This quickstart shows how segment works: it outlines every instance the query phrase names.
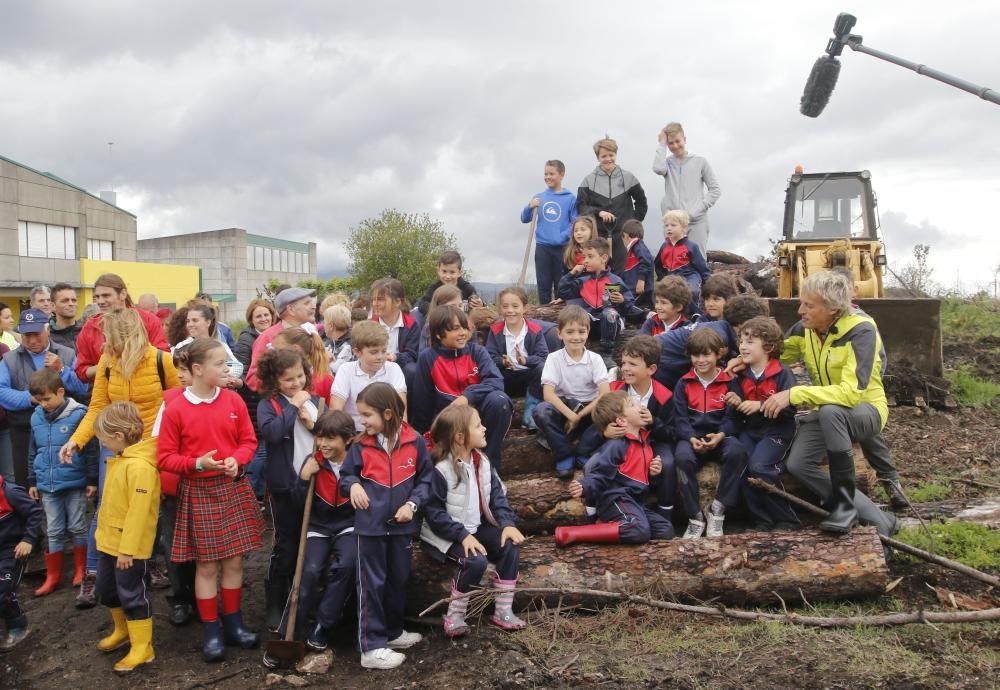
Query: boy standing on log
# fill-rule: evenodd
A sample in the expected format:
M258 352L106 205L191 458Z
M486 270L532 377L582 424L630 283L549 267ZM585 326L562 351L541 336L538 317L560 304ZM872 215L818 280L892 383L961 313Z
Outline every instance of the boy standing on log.
M651 445L642 408L627 392L620 390L609 393L598 400L593 413L594 423L603 432L612 425L624 427L624 437L608 441L587 465L587 473L582 480L570 483L570 494L575 498L584 498L588 505L597 505L598 523L591 525L555 528L555 543L561 547L578 542L642 544L652 539L669 539L675 537L671 522L644 504L651 484L662 480L663 464Z

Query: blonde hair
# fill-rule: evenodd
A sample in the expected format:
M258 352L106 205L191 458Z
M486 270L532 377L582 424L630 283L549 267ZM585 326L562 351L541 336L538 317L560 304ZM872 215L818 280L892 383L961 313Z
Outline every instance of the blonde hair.
M600 236L596 221L593 216L588 214L577 217L571 228L570 238L563 255L563 260L564 266L568 269L572 269L575 264L575 252L579 249L581 249L581 245L576 242L573 232L578 224L585 224L590 230L590 236L588 240L594 239Z
M97 415L94 425L95 434L100 438L111 438L116 433L121 433L127 445L131 446L141 441L144 433L144 424L138 408L132 401L113 401Z
M618 145L616 141L607 136L594 143L593 149L595 156L599 155L599 149L605 149L614 153L618 153Z
M690 222L689 214L684 210L681 209L669 210L661 219L664 224L670 220L673 220L677 222L683 227L688 227Z
M312 370L312 374L317 378L329 373L327 353L321 339L317 332L310 333L301 327L287 328L274 336L272 343L274 348L280 348L282 342L288 347L297 347L301 350Z
M357 323L353 326L351 336L351 342L352 348L360 351L367 347L386 347L388 344L388 333L382 325L374 321L368 320Z
M337 303L326 308L322 311L324 322L327 328L334 327L345 330L351 328L351 311L345 304Z
M444 284L437 288L432 295L428 310L432 309L439 306L445 305L457 299L461 301L462 297L462 293L460 289L454 285Z
M339 292L332 292L325 297L320 304L319 310L321 314L325 314L330 307L337 305L341 305L349 308L351 303L350 298L346 294Z
M102 319L103 334L105 339L104 352L113 359L117 358L123 376L127 379L132 377L141 363L145 360L146 354L150 344L143 322L137 312L133 309L125 309L118 311L112 311L105 314Z
M677 122L672 122L667 124L663 131L668 136L679 134L684 135L684 131L681 124Z

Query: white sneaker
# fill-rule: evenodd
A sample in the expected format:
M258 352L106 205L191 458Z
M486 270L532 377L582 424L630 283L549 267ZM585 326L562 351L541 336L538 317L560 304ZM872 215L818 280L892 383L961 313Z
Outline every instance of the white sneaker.
M693 539L700 538L705 534L706 523L702 520L691 518L689 521L687 528L683 536L684 539Z
M408 632L404 630L398 638L387 642L387 646L391 649L407 649L420 642L424 638L421 634L413 632Z
M706 537L719 537L723 536L723 524L725 519L725 515L716 515L709 511L707 513L707 524Z
M405 655L394 651L388 648L381 648L361 653L361 667L371 669L386 670L395 668L402 664L405 659Z

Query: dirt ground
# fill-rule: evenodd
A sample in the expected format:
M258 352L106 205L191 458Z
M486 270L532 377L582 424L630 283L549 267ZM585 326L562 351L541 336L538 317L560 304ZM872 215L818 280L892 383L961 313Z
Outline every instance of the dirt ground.
M533 610L529 630L508 635L483 624L465 641L448 641L437 626L413 625L428 638L411 651L404 666L386 673L360 669L353 626L345 625L337 637L333 667L327 675L299 675L311 687L366 688L561 688L565 687L764 688L1000 688L1000 627L997 623L834 630L804 628L773 623L733 623L621 606L599 612ZM203 664L199 656L201 633L197 624L177 629L168 624L163 590L156 593L155 636L156 662L129 677L119 678L110 669L120 653L104 656L93 647L110 623L105 609L78 611L73 607L75 591L66 586L46 598L34 599L30 593L41 582L41 561L36 557L19 591L33 630L28 641L8 656L0 656L0 688L265 688L268 672L260 665L261 651L228 650L226 662L216 665ZM1000 493L982 483L1000 485L1000 413L995 408L940 410L900 406L892 409L886 435L906 488L939 485L946 499L971 503ZM818 616L944 608L928 585L960 592L991 606L1000 606L1000 594L975 581L936 566L896 559L890 563L892 591L873 601L814 606ZM264 552L257 552L246 561L245 619L251 628L262 629ZM977 373L1000 384L1000 366L974 344L947 344L948 366L961 362L975 364ZM291 687L286 678L274 687Z

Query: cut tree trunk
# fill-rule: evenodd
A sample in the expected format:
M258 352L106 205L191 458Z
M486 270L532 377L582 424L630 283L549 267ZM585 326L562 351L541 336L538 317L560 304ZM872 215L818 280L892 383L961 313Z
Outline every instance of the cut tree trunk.
M811 530L777 533L750 533L694 540L675 539L638 545L577 544L566 548L557 547L551 538L534 537L521 546L519 587L583 588L646 593L666 599L713 601L728 605L792 603L877 597L885 590L888 572L883 550L874 528L864 527L841 537ZM407 605L413 615L447 595L455 565L438 563L419 550L414 553ZM563 603L599 606L603 602L565 598ZM515 600L520 609L528 606L530 599L522 595Z
M706 257L707 262L712 263L718 263L730 265L746 265L752 263L747 259L740 255L730 252L718 250L708 250Z

